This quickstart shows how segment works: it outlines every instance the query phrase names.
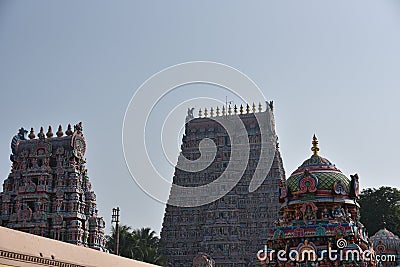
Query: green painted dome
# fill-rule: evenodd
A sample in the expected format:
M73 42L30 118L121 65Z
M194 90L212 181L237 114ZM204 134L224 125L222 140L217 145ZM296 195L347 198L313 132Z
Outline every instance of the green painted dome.
M291 194L300 190L300 180L304 177L306 172L308 172L316 178L317 184L317 190L334 190L335 184L341 184L346 192L346 193L350 193L350 179L348 178L332 163L329 160L318 155L319 148L318 147L318 140L314 135L313 142L313 146L311 150L315 153L308 159L303 162L301 166L291 174L291 176L286 180L286 184Z
M317 190L333 190L335 183L339 181L344 185L346 192L349 192L350 188L350 180L344 175L340 172L328 171L314 171L310 167L309 171L318 178L318 183ZM287 180L286 183L290 192L297 192L299 189L299 180L303 177L303 173L292 174Z

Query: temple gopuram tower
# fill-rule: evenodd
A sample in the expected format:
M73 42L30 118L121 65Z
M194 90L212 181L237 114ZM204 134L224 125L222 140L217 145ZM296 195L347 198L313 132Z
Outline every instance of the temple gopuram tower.
M173 179L173 184L187 187L199 187L217 181L221 175L226 174L230 178L237 181L231 190L219 198L212 202L192 207L167 204L165 212L161 234L162 254L166 256L170 266L178 267L183 266L222 266L226 267L241 266L255 266L255 256L261 244L267 243L268 233L278 215L279 206L278 199L278 185L286 179L276 137L272 101L267 103L267 107L264 111L262 106L253 105L216 108L200 110L198 118L193 117L193 109L189 109L179 158ZM193 161L202 161L199 149L200 142L205 139L211 139L216 147L215 157L211 158L212 163L206 168L197 172L190 172L178 168L183 158ZM229 171L229 164L233 161L234 143L239 146L244 144L244 140L248 140L249 148L249 156L244 163L243 174L236 170ZM243 123L245 130L240 136L230 135L224 126L236 122ZM192 195L181 196L171 189L169 200L181 199L188 199L197 197ZM262 153L262 143L273 140L266 155ZM253 179L258 179L261 184L253 191L249 189ZM222 191L230 186L218 181L217 185ZM261 125L270 125L269 130L261 135ZM272 164L271 168L263 166L262 161L267 159ZM239 128L232 126L233 133ZM264 167L264 172L257 172ZM217 190L209 193L218 194ZM197 162L200 166L203 162Z
M359 198L359 179L357 174L347 177L332 163L327 159L319 155L318 140L314 134L311 149L313 153L311 157L303 162L291 175L285 182L281 183L279 191L279 200L282 204L280 210L280 215L275 227L270 233L270 238L268 242L268 252L261 257L262 266L319 266L323 267L334 266L374 266L374 251L367 236L366 229L360 221L358 198Z
M12 153L10 157L12 164L12 170L3 185L3 191L0 195L0 225L10 228L63 241L74 244L101 250L105 249L105 242L104 233L105 221L97 215L96 196L92 189L86 169L84 156L86 149L86 144L82 131L82 123L75 125L73 132L69 124L65 136L60 125L54 136L51 126L45 134L42 127L36 138L33 127L28 135L29 139L26 138L27 131L21 128L18 133L12 140L11 147Z

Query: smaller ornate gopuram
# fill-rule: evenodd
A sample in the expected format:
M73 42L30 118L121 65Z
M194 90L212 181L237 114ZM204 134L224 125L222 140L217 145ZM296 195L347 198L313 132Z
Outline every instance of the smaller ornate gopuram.
M347 178L333 163L319 155L318 140L314 134L312 145L313 155L294 171L288 179L280 184L279 197L281 203L280 215L275 227L271 232L266 251L258 255L261 265L266 266L375 266L373 247L370 244L364 227L360 220L358 199L359 195L359 179L357 174L351 175L351 179Z
M400 238L396 235L384 227L384 228L378 231L372 236L371 235L370 240L374 247L374 249L380 258L378 262L378 258L377 260L378 266L400 266Z
M26 138L27 131L21 127L17 135L13 137L11 144L12 153L10 157L12 164L12 170L3 185L3 190L0 194L0 225L10 228L83 246L101 250L105 249L105 240L104 233L105 221L97 215L96 196L92 189L85 165L85 158L86 144L82 131L82 123L74 125L74 132L69 124L64 136L61 124L54 136L51 126L45 134L42 126L36 138L33 127L28 135L29 139Z

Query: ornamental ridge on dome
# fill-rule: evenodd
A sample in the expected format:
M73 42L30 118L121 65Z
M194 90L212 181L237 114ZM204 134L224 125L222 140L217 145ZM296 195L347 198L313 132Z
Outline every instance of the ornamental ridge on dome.
M315 134L314 133L312 140L312 144L311 151L313 151L313 153L310 158L306 159L292 174L292 175L302 173L307 169L311 171L324 171L324 170L328 171L328 170L342 173L341 172L336 166L335 164L334 164L326 158L322 157L319 153L320 148L318 146L319 142Z

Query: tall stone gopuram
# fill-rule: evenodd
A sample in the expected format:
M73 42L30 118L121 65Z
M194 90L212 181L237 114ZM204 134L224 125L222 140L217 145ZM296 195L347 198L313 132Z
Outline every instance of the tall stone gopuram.
M162 252L167 258L170 266L178 267L183 266L222 266L226 267L241 266L255 266L257 251L267 242L269 230L273 228L273 222L277 219L279 207L278 194L279 184L285 180L285 174L275 132L272 102L268 102L265 110L261 105L225 107L200 111L198 118L193 118L193 109L189 110L179 158L173 179L173 184L188 187L196 187L216 181L222 174L226 173L233 154L233 145L235 141L240 148L248 139L249 156L244 165L244 171L239 177L235 169L228 177L239 180L231 190L216 200L199 206L185 206L185 201L189 202L197 196L191 195L183 196L177 195L179 191L171 190L168 203L166 207L161 235ZM188 160L196 161L200 159L199 143L207 137L215 143L216 153L211 164L203 170L196 172L185 171L177 167L182 165L183 157ZM229 134L225 126L235 120L243 123L245 130L244 136L234 136L238 131L233 127L234 134ZM258 180L259 184L256 190L248 190L254 180ZM262 145L269 141L266 153L262 153ZM218 186L223 191L229 186L221 182ZM260 125L268 125L268 130L262 133ZM271 168L267 166L264 162L270 162ZM206 194L199 202L208 197ZM210 195L216 193L211 190ZM180 202L184 205L175 205ZM258 171L264 168L264 172Z

